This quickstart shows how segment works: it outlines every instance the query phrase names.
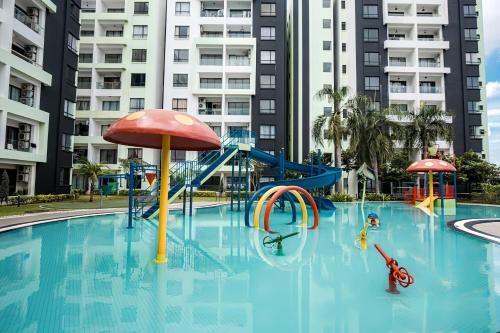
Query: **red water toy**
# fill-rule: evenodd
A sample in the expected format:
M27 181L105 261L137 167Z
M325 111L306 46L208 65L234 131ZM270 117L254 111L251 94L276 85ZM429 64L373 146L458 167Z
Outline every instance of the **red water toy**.
M389 287L386 291L392 294L399 294L396 282L398 282L403 288L407 288L410 285L414 283L414 279L407 270L403 267L399 267L398 262L393 258L389 258L385 252L381 249L379 245L375 244L375 247L378 251L384 258L386 261L386 265L390 270L388 280Z

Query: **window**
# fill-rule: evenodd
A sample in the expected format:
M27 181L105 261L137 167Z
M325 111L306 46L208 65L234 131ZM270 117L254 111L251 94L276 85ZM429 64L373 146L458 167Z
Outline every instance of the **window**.
M77 22L79 22L79 18L80 8L76 3L72 2L70 4L70 14L73 19ZM0 1L0 8L1 6L1 2L3 1Z
M182 151L172 150L171 153L171 161L185 161L186 159L186 151Z
M111 125L109 124L103 124L105 125L101 125L101 129L100 133L102 137L103 136L107 130Z
M378 5L364 5L363 8L363 17L366 18L378 18Z
M72 152L73 144L72 135L70 134L62 133L61 149L64 151L71 152Z
M92 63L93 59L93 54L91 53L87 53L89 54L79 54L79 63Z
M190 14L190 3L188 2L176 2L175 7L175 15L178 16L189 16Z
M365 90L379 90L380 88L379 77L365 77Z
M188 85L188 74L173 74L173 87L187 87Z
M342 47L342 52L346 52L347 47L346 43L342 43L341 49Z
M187 63L189 60L189 50L187 49L174 49L174 63Z
M347 65L342 65L342 73L345 74L347 73Z
M20 102L21 97L21 89L15 86L11 85L9 85L9 99Z
M173 36L177 39L188 39L189 37L189 26L175 26L175 36Z
M200 78L200 88L205 89L221 89L222 87L222 79L220 78Z
M466 64L469 65L477 65L481 63L481 60L479 56L479 53L466 53L465 56L466 60Z
M484 136L485 132L482 128L481 130L481 126L469 126L469 134L470 138L480 138L483 134Z
M149 8L149 2L135 2L134 5L134 14L148 14Z
M470 41L474 41L479 39L479 35L477 33L477 29L464 29L465 39L466 40Z
M365 52L364 55L364 65L367 66L379 66L380 62L379 61L379 53L377 52Z
M264 99L260 100L260 107L259 109L261 114L275 114L276 112L276 108L275 110L276 105L276 101L272 99L268 100L267 99Z
M182 112L187 112L187 99L181 99L176 98L172 99L172 109L173 111Z
M76 110L81 110L86 111L90 110L90 101L89 99L85 99L81 98L83 99L77 99L76 104Z
M328 29L332 28L331 27L331 19L323 19L323 28Z
M276 16L276 4L272 3L261 3L261 16L269 16L273 17Z
M128 148L127 151L127 158L130 159L142 159L143 157L143 149L141 148Z
M470 89L480 89L481 83L479 80L479 77L467 77L466 81L467 83L467 88Z
M323 41L323 50L331 50L332 42L330 41Z
M60 168L59 173L59 186L65 186L70 185L70 181L69 183L70 177L70 173L71 169L69 168Z
M323 115L327 117L331 116L332 112L332 107L324 107L323 110Z
M77 88L80 89L90 89L91 87L91 77L83 76L78 76L77 81Z
M140 111L144 109L145 105L145 99L143 98L130 98L130 106L129 111L132 112Z
M323 72L331 72L332 68L332 63L328 62L324 62L323 65Z
M235 78L229 78L228 81L228 88L231 89L249 89L250 87L250 79L248 78L241 78L243 79Z
M331 6L331 0L323 0L323 8L330 8Z
M117 150L115 149L101 149L100 152L100 160L99 162L103 164L116 164L117 162Z
M261 75L260 78L260 88L263 89L274 89L275 87L275 75Z
M141 63L145 63L147 58L147 50L145 49L132 49L132 62Z
M75 53L76 54L78 54L78 50L79 48L78 44L79 42L77 38L73 35L69 33L68 36L67 45L68 49Z
M83 28L80 32L80 37L93 37L94 35L94 30L85 30Z
M261 40L275 40L275 27L261 27Z
M107 63L121 63L122 61L122 54L105 54L104 62Z
M341 22L341 30L345 31L346 29L346 22Z
M260 125L260 139L275 139L276 134L275 133L275 126L273 125Z
M464 10L464 17L475 17L477 16L476 7L475 5L465 5L463 6Z
M120 102L118 101L103 101L102 104L102 110L105 111L119 111L120 107Z
M341 9L345 9L346 8L346 4L345 0L342 0L341 3Z
M146 25L134 25L133 28L133 39L146 39L148 35L148 26Z
M389 107L396 112L403 113L408 112L408 105L406 104L393 104Z
M379 30L377 29L369 28L365 28L364 31L364 41L367 42L375 42L379 40Z
M261 59L260 63L263 64L276 64L275 55L275 51L261 51Z
M134 87L144 87L145 85L146 74L144 73L132 73L131 76L131 86Z
M69 66L67 66L66 69L66 80L68 84L75 86L77 86L77 71L73 68Z
M64 116L71 118L74 118L75 116L75 103L66 99L64 101Z
M483 112L483 106L479 104L481 103L477 101L468 101L467 106L468 104L468 113L481 113L482 110Z
M227 111L228 115L249 115L250 106L249 102L228 102L228 107Z

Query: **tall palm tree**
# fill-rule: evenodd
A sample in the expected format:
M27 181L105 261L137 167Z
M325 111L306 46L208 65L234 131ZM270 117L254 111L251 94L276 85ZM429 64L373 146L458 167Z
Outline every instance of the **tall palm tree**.
M332 113L329 115L320 115L314 120L312 132L313 140L322 147L324 146L323 142L325 139L333 144L335 152L334 159L334 163L335 167L340 168L342 167L342 160L341 156L342 150L342 138L346 131L342 118L342 111L347 105L349 91L348 87L344 86L335 91L332 87L325 87L316 93L316 98L326 101L333 106ZM336 192L342 192L342 181L336 183Z
M400 130L399 124L389 118L389 116L394 114L393 109L386 109L374 110L372 107L372 99L366 96L357 96L349 101L349 113L347 119L347 126L350 136L350 150L356 152L358 163L365 163L373 169L375 176L376 193L380 193L379 174L379 165L389 160L394 148L394 139L399 136Z
M101 164L91 162L86 159L81 159L83 160L78 161L78 166L73 170L76 174L85 176L89 179L90 183L90 197L89 201L92 202L93 200L93 196L96 184L98 180L98 176L102 175L106 173L106 169L107 167Z
M422 150L422 157L425 159L428 155L428 148L436 142L440 138L450 142L453 140L453 128L451 124L446 121L446 117L450 117L450 114L439 108L422 104L419 109L413 110L409 112L405 120L409 122L403 127L403 138L405 150L409 153L416 148Z

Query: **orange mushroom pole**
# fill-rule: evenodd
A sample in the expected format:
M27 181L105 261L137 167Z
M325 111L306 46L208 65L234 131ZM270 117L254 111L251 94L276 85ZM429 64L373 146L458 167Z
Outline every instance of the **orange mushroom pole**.
M157 254L155 262L160 264L165 263L169 260L166 257L166 237L168 214L168 203L169 181L169 173L170 151L170 136L165 134L162 138L162 150L161 171L160 194L159 224L158 229L158 237Z

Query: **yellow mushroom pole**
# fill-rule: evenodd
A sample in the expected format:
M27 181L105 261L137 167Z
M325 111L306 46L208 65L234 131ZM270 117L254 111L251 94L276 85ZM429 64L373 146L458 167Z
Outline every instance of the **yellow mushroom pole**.
M433 182L433 174L432 170L429 170L429 190L430 206L429 204L431 214L435 213L434 212L434 201Z
M156 263L161 264L166 263L168 259L166 257L166 235L167 229L168 207L169 178L170 147L170 136L166 135L162 137L162 150L161 171L160 194L159 219L158 234L158 245L157 256L155 260Z

